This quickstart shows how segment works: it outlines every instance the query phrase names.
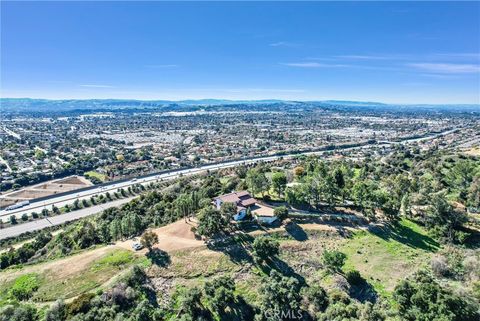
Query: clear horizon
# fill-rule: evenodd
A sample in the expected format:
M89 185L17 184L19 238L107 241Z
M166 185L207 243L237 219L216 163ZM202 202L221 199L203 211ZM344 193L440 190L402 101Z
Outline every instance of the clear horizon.
M344 2L242 3L100 2L1 2L1 98L68 99L194 100L201 99L252 100L276 99L305 101L338 100L379 102L389 104L480 104L480 2Z

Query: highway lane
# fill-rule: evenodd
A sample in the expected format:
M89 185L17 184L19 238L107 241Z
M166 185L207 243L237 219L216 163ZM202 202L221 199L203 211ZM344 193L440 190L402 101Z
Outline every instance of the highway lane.
M235 167L241 164L249 164L261 161L272 161L278 159L283 156L269 156L251 160L241 160L220 164L202 166L197 168L187 169L180 169L176 171L168 173L154 175L140 179L133 179L128 181L100 187L79 192L73 191L66 195L60 196L43 201L33 201L28 205L18 209L8 211L4 210L0 211L0 217L6 222L12 214L19 218L24 214L31 215L32 212L40 213L43 208L51 209L54 204L57 207L61 207L67 204L72 204L77 198L78 200L89 199L91 196L103 194L107 192L113 193L122 188L126 189L135 184L148 184L152 182L162 181L174 179L183 176L187 176L201 173L208 170L213 171L225 168ZM286 155L282 157L289 157L293 155Z
M144 178L131 180L112 184L107 186L102 186L84 191L78 192L73 191L65 195L38 202L33 201L27 206L11 211L0 210L0 217L5 223L12 214L19 218L24 214L31 215L32 212L40 213L43 208L51 209L53 205L60 207L73 203L76 199L80 200L87 199L94 195L104 194L108 192L112 193L123 187L125 189L135 184L148 184L152 182L162 181L174 179L183 176L187 176L201 173L208 170L213 171L225 168L229 168L244 164L251 164L259 162L271 162L282 158L288 159L302 155L320 155L327 152L331 152L333 150L317 151L283 155L268 156L251 159L231 161L220 164L212 164L190 169L181 169L167 173L159 174L153 174ZM399 143L404 144L431 139L457 131L459 129L455 129L419 138L409 139L399 142L384 142L381 144L367 144L359 146L346 148L336 148L344 151L359 149L365 149L382 146L388 146ZM4 232L10 228L0 229L0 239L3 238ZM19 226L29 224L34 222L29 222L13 226L20 230ZM95 214L91 211L89 215ZM54 217L61 217L62 215Z
M26 232L30 232L42 229L47 227L59 225L74 220L89 216L94 214L99 213L108 208L113 207L119 206L128 202L134 198L139 196L134 196L136 197L131 197L117 200L107 203L93 206L75 211L59 215L41 219L31 221L21 224L14 225L10 227L0 230L0 240L11 237L17 236Z

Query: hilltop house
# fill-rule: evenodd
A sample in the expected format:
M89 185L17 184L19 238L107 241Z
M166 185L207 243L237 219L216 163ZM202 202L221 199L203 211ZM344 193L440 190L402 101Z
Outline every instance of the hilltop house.
M227 194L222 195L214 198L214 203L217 209L220 209L221 205L226 202L227 203L234 203L237 207L237 214L232 217L236 221L242 220L246 216L247 212L247 208L251 207L255 205L256 201L247 191L240 191L238 192L234 192Z
M214 203L217 209L220 209L222 204L226 202L229 203L234 203L237 207L237 214L233 216L233 220L238 221L244 219L247 213L247 209L250 208L252 215L261 223L270 224L274 222L277 218L274 214L274 209L264 204L259 204L256 199L251 196L247 191L242 191L238 192L234 192L216 197L214 199Z

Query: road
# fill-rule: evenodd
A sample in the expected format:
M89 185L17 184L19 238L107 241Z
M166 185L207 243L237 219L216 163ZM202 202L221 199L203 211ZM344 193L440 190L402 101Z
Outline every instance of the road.
M235 167L241 164L250 164L260 161L272 161L281 158L278 156L273 156L269 157L264 157L260 159L234 161L221 164L207 165L191 169L183 169L168 173L154 175L139 179L134 179L127 181L113 184L106 186L102 186L84 191L73 191L65 195L56 197L43 201L38 201L32 200L30 204L21 208L9 211L5 210L0 211L0 217L5 223L12 214L19 218L24 214L30 215L33 212L40 213L42 209L46 208L51 209L54 204L57 207L62 207L67 204L72 204L76 199L80 200L87 199L94 195L104 194L107 192L113 193L122 188L126 189L135 184L148 184L152 182L162 181L174 179L183 176L188 176L201 173L208 170L213 171L225 168Z
M8 211L4 210L0 211L0 217L5 223L12 214L19 218L24 214L31 215L32 212L40 213L43 208L50 208L54 205L57 207L62 207L68 204L72 204L76 199L80 200L87 199L94 195L104 194L108 192L112 193L123 187L125 189L135 184L147 184L154 182L176 179L181 176L188 176L201 173L208 170L213 171L221 169L233 167L244 164L252 164L260 162L271 162L282 158L288 159L302 155L320 155L331 150L323 150L314 152L306 152L299 154L295 154L279 155L260 157L252 159L231 161L220 164L205 165L200 167L189 169L181 169L172 172L160 174L156 174L140 179L134 179L127 181L78 192L73 191L70 193L43 201L33 201L27 206L14 210ZM52 225L43 219L0 229L0 239L21 234L22 232L37 230ZM403 144L436 138L440 136L446 135L458 130L457 129L447 131L420 138L411 139L407 139L400 142L384 142L380 144L371 145L367 144L355 147L342 148L343 151L393 145L399 143ZM76 213L81 211L77 211L60 215L48 219L53 223L53 221L57 222L57 225L73 219ZM84 209L80 217L92 215L101 211L101 205L105 208L116 201L109 203Z
M31 221L21 224L14 225L10 227L0 230L0 240L11 237L17 236L26 232L30 232L42 229L51 226L60 225L66 222L78 219L92 215L100 212L108 208L113 207L119 206L128 202L135 197L131 197L117 200L107 203L93 206L64 214L41 219Z

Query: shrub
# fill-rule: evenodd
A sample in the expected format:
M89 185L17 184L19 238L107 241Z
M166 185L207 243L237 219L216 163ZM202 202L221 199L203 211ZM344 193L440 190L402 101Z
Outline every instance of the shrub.
M28 219L29 219L27 214L25 212L21 217L22 221L28 221Z
M19 277L15 280L14 284L10 290L10 294L18 300L25 300L29 299L34 292L38 289L39 285L38 278L34 272L30 274L26 274Z
M274 210L274 215L281 221L287 218L288 214L288 209L284 206L279 206L281 207L276 207Z
M279 242L269 237L264 236L260 236L255 239L253 243L253 252L254 256L257 261L262 262L267 260L279 253Z
M328 297L326 291L321 286L317 285L312 285L306 292L306 300L307 298L309 304L315 312L323 312L327 307L329 303Z
M57 300L50 308L46 313L45 316L45 321L54 321L65 320L67 314L67 310L65 304L63 300Z
M140 267L136 265L135 265L125 278L125 283L129 286L135 288L139 287L144 284L147 278L145 271Z
M350 289L350 285L346 278L343 275L339 274L335 274L333 277L333 285L338 289L345 292L345 293L349 293Z
M346 259L346 255L344 253L337 251L330 251L326 250L323 252L322 259L323 263L327 269L331 271L336 272L340 271L344 264Z
M414 276L402 281L396 286L393 294L393 298L397 303L399 314L402 320L463 320L467 321L472 320L479 320L480 316L478 304L467 297L459 295L441 286L434 278L424 271L419 271Z
M77 314L80 313L87 313L90 308L90 302L95 295L92 293L83 293L74 299L67 307L68 315L72 316Z
M353 271L348 271L346 274L346 278L350 285L359 285L365 282L364 278L363 278L358 270L351 270Z
M450 273L447 260L444 256L440 255L435 255L431 260L431 268L435 275L444 277L449 275Z
M32 218L36 219L39 218L39 214L35 212L33 212L31 213L32 217Z
M37 311L35 307L36 306L23 304L17 305L7 305L0 308L0 321L28 321L37 320Z

